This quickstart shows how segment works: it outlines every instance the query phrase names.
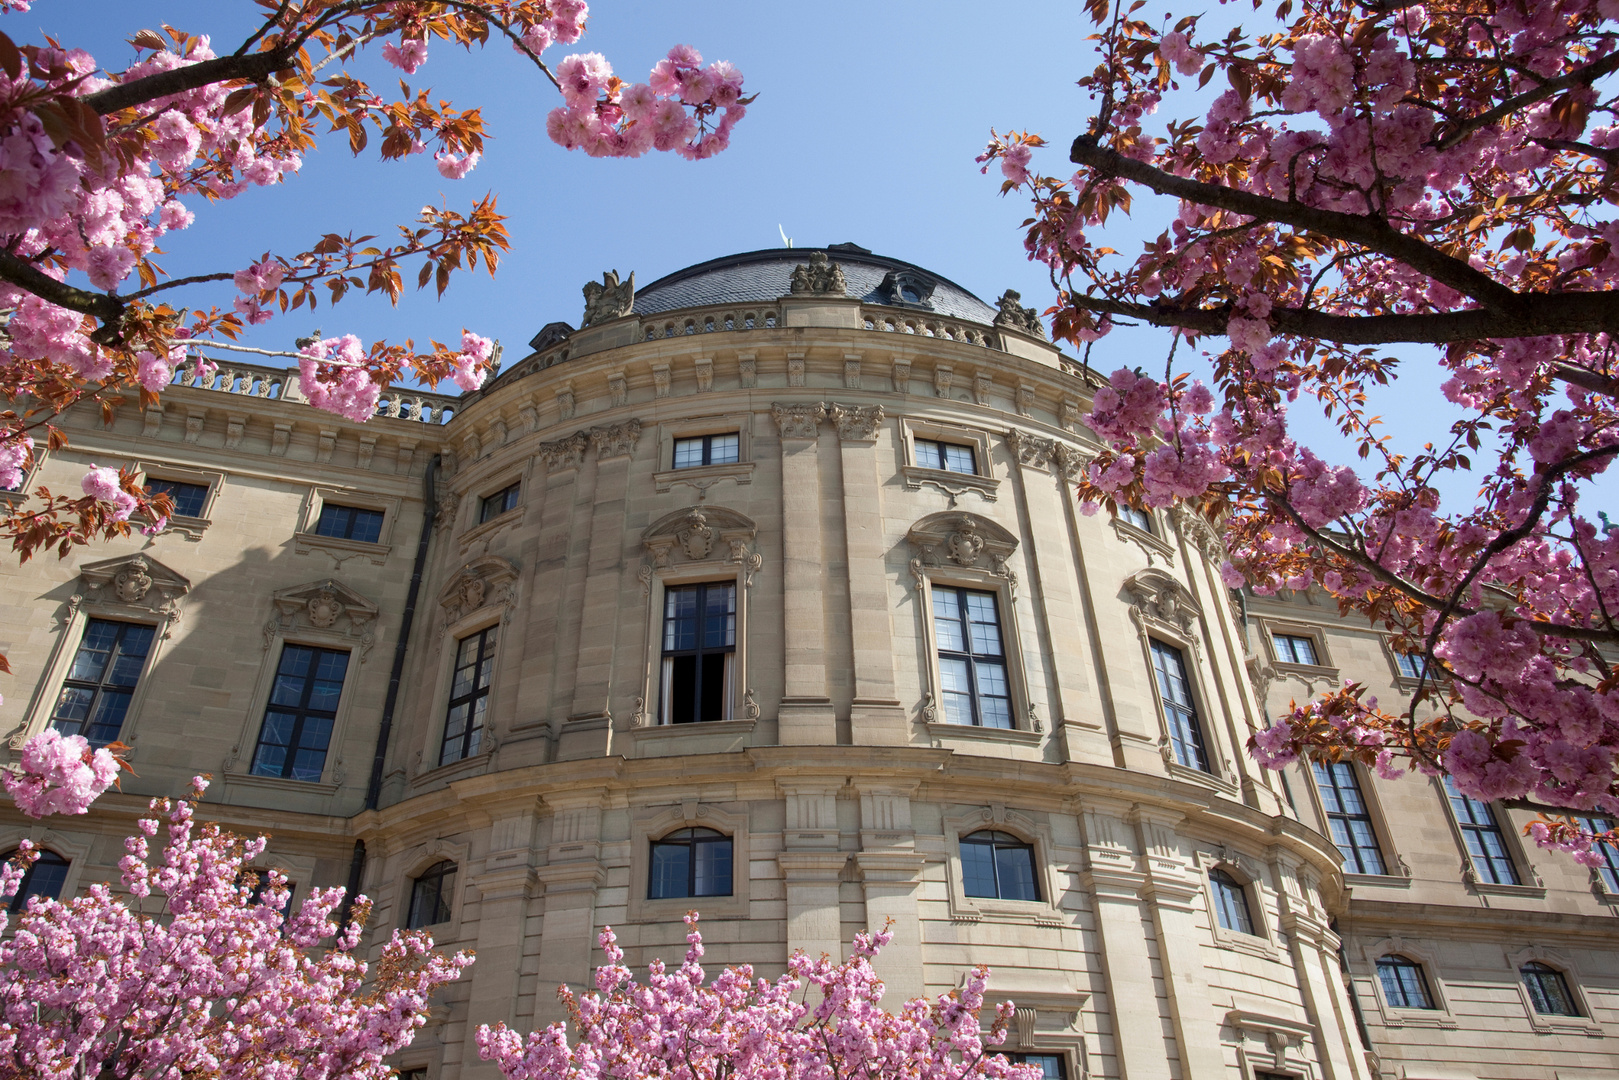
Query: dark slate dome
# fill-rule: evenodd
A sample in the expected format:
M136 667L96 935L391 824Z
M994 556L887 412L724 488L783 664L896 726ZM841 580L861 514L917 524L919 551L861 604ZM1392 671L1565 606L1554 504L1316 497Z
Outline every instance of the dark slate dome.
M813 252L822 250L843 270L848 296L866 303L924 311L983 324L992 324L997 310L949 279L910 263L877 255L856 245L845 243L822 248L777 248L730 255L678 270L636 290L633 310L636 315L653 315L679 309L735 303L761 303L773 301L790 293L790 277L795 267L806 263Z

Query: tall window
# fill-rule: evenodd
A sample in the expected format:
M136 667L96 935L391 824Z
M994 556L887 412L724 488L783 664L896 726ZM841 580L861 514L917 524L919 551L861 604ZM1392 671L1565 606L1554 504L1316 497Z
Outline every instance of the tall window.
M87 624L52 714L52 726L64 734L84 736L93 746L102 746L117 740L156 631L147 625L90 619Z
M1215 868L1210 870L1209 875L1218 923L1223 928L1230 931L1251 935L1255 933L1244 886L1223 869Z
M1153 638L1150 643L1157 681L1165 713L1172 751L1177 762L1187 767L1209 772L1209 762L1181 650Z
M466 758L477 752L480 745L493 669L498 625L459 640L440 758L441 765Z
M1034 851L1031 845L1008 833L986 830L962 838L960 842L963 873L963 889L966 896L1033 901L1041 899L1034 869Z
M733 895L732 870L733 847L731 838L708 828L684 828L652 842L648 897L654 899Z
M1152 518L1149 512L1124 502L1117 503L1118 517L1122 520L1140 530L1152 534Z
M35 861L25 873L17 893L10 899L9 910L14 914L23 910L31 896L39 896L48 899L58 899L64 886L70 864L68 860L48 849L40 849ZM2 858L0 862L8 862L16 857L18 851L14 850Z
M321 778L349 658L347 651L286 644L283 650L250 771L255 775L318 782Z
M1309 665L1319 664L1314 639L1307 635L1276 633L1272 637L1278 660L1284 662Z
M514 483L493 494L486 496L481 500L479 518L480 524L491 520L518 506L521 483Z
M1379 958L1376 962L1376 971L1386 1000L1390 1007L1431 1010L1435 1008L1422 967L1419 963L1401 955L1391 954Z
M1425 669L1425 660L1423 656L1417 654L1394 652L1396 665L1401 676L1413 679L1422 679Z
M205 505L209 487L205 484L201 484L153 478L149 478L145 485L149 495L167 494L173 502L173 517L199 517Z
M973 447L924 439L914 439L917 466L967 474L977 474L976 456Z
M1365 874L1385 874L1385 867L1376 839L1371 820L1358 784L1358 778L1352 762L1313 762L1313 769L1315 778L1327 816L1331 834L1343 857L1346 872Z
M935 633L941 680L942 701L945 722L1005 729L1014 728L1009 682L995 594L934 584L932 591Z
M328 503L323 503L315 531L316 535L375 543L379 540L385 513L379 510Z
M1066 1073L1063 1056L1058 1053L1017 1053L1008 1056L1016 1063L1036 1066L1041 1070L1042 1080L1066 1080Z
M1569 1016L1581 1016L1562 973L1546 964L1532 960L1520 967L1520 975L1536 1013L1544 1015Z
M666 589L660 682L661 722L665 724L725 720L731 718L736 638L736 587L734 582L674 587Z
M735 463L739 461L740 433L729 433L675 439L674 444L672 467L676 469L711 465Z
M1611 843L1597 843L1594 847L1595 852L1604 860L1596 869L1608 892L1619 893L1619 845ZM1614 827L1612 819L1597 817L1576 817L1574 822L1594 834L1603 834Z
M1516 868L1507 850L1501 830L1489 805L1461 794L1450 776L1445 776L1444 784L1454 815L1461 830L1477 879L1485 883L1515 885L1520 883Z
M417 929L448 921L451 917L457 867L455 863L445 860L433 865L412 881L406 928Z

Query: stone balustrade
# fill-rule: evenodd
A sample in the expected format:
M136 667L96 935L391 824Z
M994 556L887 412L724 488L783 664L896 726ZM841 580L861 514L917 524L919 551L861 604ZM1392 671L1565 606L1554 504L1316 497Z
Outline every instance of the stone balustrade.
M299 386L299 375L296 368L277 368L261 365L210 360L214 366L211 374L199 372L196 359L189 359L175 371L171 381L172 386L193 388L248 397L296 402L307 401ZM441 425L447 423L459 405L458 397L404 388L389 387L384 390L378 402L376 416Z

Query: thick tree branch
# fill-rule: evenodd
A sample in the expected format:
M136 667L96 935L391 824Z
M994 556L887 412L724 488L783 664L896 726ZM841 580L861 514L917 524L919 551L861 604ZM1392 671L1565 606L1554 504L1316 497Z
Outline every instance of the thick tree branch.
M58 306L97 318L108 324L115 324L121 319L125 308L125 301L116 295L93 292L75 288L45 274L32 263L0 249L0 278Z
M1101 146L1086 135L1073 140L1070 158L1072 162L1140 184L1156 192L1240 214L1315 232L1387 255L1489 307L1517 314L1528 305L1523 297L1462 260L1446 255L1428 244L1396 230L1382 218L1327 210L1247 192L1231 187L1181 177Z
M1506 99L1494 108L1460 122L1436 144L1442 150L1452 147L1474 131L1490 125L1514 112L1539 102L1563 90L1582 85L1588 86L1603 76L1619 69L1619 51L1559 78L1548 80L1525 92Z
M261 81L273 73L291 68L292 53L276 50L245 56L225 56L160 72L107 88L82 99L102 116L164 97L174 95L215 83L240 79Z

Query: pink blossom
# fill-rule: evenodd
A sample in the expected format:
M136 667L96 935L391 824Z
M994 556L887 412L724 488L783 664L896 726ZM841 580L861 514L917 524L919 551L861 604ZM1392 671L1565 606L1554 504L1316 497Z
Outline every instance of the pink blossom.
M421 39L403 39L398 47L391 43L383 44L382 55L387 62L409 74L414 74L426 60L428 51L426 41Z
M16 490L21 484L27 464L31 459L34 440L26 434L12 434L0 440L0 490Z
M434 155L437 168L441 175L448 179L459 180L475 168L482 154L475 151L460 155L451 154L441 150Z
M1204 55L1191 47L1185 34L1173 31L1163 35L1160 41L1159 53L1167 63L1172 64L1181 75L1188 76L1198 74L1204 62Z
M563 95L570 105L577 105L583 102L593 103L612 77L612 68L603 55L598 53L568 55L558 66L556 73Z
M91 802L116 781L120 771L120 764L106 748L92 750L86 739L77 735L64 736L53 728L47 728L24 744L17 766L0 772L0 779L22 812L36 819L55 813L84 814Z
M1031 148L1023 143L1008 148L1002 155L1001 166L1003 176L1014 183L1021 184L1028 180L1028 166L1032 152Z
M365 355L359 339L352 334L311 343L301 349L299 387L312 405L358 422L364 422L374 415L382 388L363 367Z

